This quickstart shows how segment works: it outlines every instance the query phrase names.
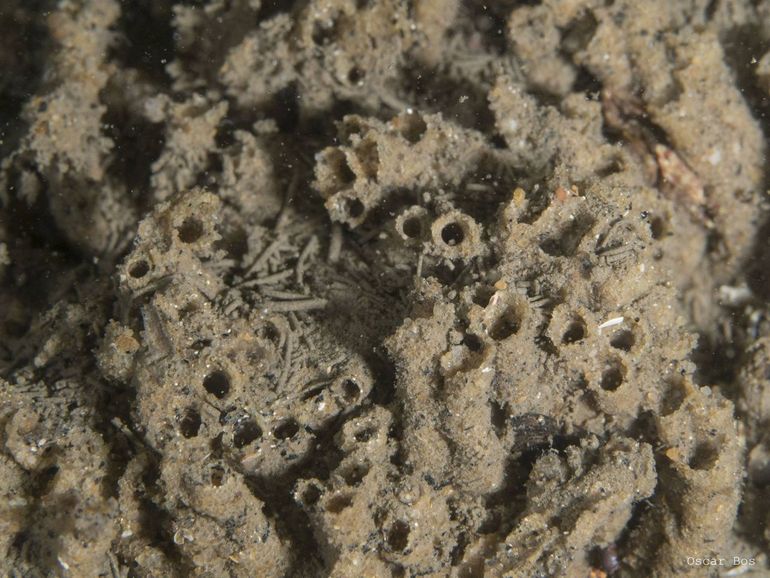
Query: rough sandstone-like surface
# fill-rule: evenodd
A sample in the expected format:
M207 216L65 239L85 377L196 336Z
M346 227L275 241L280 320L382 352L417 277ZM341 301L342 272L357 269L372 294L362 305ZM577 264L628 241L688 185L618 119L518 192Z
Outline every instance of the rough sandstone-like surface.
M766 572L770 535L770 244L766 196L770 85L770 2L546 0L542 2L351 0L224 1L9 0L0 10L2 132L0 178L0 574L11 576L511 577L528 576L727 576L734 555L755 561L744 570ZM693 566L687 557L727 559L724 568Z

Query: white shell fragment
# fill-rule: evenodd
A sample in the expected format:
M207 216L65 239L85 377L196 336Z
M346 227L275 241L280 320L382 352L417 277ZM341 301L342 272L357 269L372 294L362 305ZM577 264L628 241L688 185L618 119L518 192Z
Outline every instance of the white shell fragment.
M618 325L623 323L624 319L622 315L608 320L598 326L599 331Z

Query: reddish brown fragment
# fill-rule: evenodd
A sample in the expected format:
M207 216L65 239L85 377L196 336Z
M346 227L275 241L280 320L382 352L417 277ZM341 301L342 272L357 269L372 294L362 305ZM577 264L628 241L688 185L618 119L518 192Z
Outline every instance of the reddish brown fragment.
M707 215L707 203L703 184L697 175L674 150L658 142L642 103L631 95L622 95L605 88L602 92L602 103L605 125L619 133L634 153L640 158L645 175L651 185L657 180L659 187L664 194L687 209L696 220L710 228L714 225Z
M601 93L601 99L605 121L613 128L620 130L626 129L630 119L639 118L644 118L646 115L644 108L640 100L632 95L621 95L608 88L604 88Z
M660 180L660 187L663 193L686 208L692 215L709 227L714 226L706 214L707 203L703 184L697 175L681 158L676 152L662 144L656 144L654 150L659 170Z
M655 182L658 170L657 165L651 150L655 141L654 133L645 124L647 115L640 100L632 95L615 93L614 91L605 88L601 94L602 109L605 123L608 128L618 133L641 162L646 180L651 184Z
M579 191L576 185L573 185L568 189L561 186L558 186L554 194L555 199L559 202L566 202L569 198L579 196Z
M662 144L657 144L654 150L659 168L662 185L676 199L688 205L704 206L706 201L703 186L699 178L674 151Z

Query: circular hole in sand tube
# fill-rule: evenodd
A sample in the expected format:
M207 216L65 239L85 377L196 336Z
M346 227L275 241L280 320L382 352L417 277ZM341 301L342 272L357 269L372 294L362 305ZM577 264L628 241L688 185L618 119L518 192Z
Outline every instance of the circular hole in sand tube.
M281 334L277 326L272 323L267 322L262 329L262 334L267 340L276 345L280 343L281 338Z
M609 367L603 372L600 384L601 388L606 391L615 391L620 387L623 382L624 377L620 368L616 367Z
M699 443L696 447L688 464L692 469L701 470L709 470L715 465L719 457L718 449L710 443Z
M189 317L200 310L200 308L198 304L194 302L190 302L178 309L177 314L178 318L181 320L187 319Z
M661 401L661 407L660 412L662 416L667 416L672 414L678 410L682 405L688 394L686 384L679 376L675 376L665 384L664 391Z
M219 487L224 483L225 472L223 467L216 465L211 468L210 478L212 486Z
M348 81L352 84L356 85L364 79L365 73L358 67L354 66L349 70L348 75Z
M262 436L262 431L261 429L254 420L249 419L237 425L233 441L235 447L240 449L250 444L258 439Z
M129 267L129 275L134 278L142 278L149 272L150 268L148 262L143 259L135 262Z
M417 217L410 217L405 219L402 225L402 230L404 235L409 238L414 239L420 238L422 234L422 224L421 220Z
M402 136L410 143L415 144L421 140L427 129L426 123L420 115L412 113L400 118L399 121L400 126L399 130Z
M563 335L562 340L562 344L570 344L582 341L586 335L586 328L584 323L580 320L573 320L567 328Z
M340 128L341 134L341 140L349 145L353 135L359 135L364 131L364 127L360 119L353 117L349 117L344 120Z
M276 426L273 432L274 437L281 439L287 439L291 438L297 434L299 430L299 426L296 421L292 419L289 419Z
M230 387L230 379L226 372L219 370L215 370L207 375L204 379L203 384L206 391L219 399L223 398L229 393Z
M203 224L197 218L189 217L177 229L180 240L185 243L192 243L198 240L203 235L204 231Z
M364 204L360 200L356 198L345 198L343 206L345 212L349 218L356 219L360 217L364 214L365 208Z
M629 330L620 330L613 334L610 340L610 345L614 348L625 351L630 351L635 343L635 338L633 333Z
M354 438L357 442L362 443L369 441L376 433L376 429L372 428L366 428L354 434Z
M338 494L329 499L326 505L326 510L331 513L336 514L340 513L345 509L351 506L353 501L352 496L344 494Z
M489 286L481 285L475 291L472 298L473 302L483 308L486 308L495 292L495 289Z
M346 155L342 150L335 148L328 151L324 158L328 167L330 174L336 183L336 187L343 187L355 181L356 176L348 163Z
M185 411L179 425L180 432L184 437L189 439L197 436L199 432L202 422L200 414L195 409L189 408L185 410Z
M370 468L365 464L358 464L349 468L349 469L342 473L342 476L348 486L355 487L359 486L368 473Z
M501 341L513 335L518 332L520 325L520 321L514 307L509 307L497 318L488 331L489 336L496 341Z
M356 401L359 397L361 393L360 387L354 380L350 379L346 379L342 385L343 393L343 397L346 402L351 403Z
M54 481L60 470L60 466L54 464L48 467L47 467L36 473L35 483L37 487L36 493L40 496L44 496L50 493Z
M387 543L392 551L404 551L408 544L410 529L409 524L398 519L390 528L387 535Z
M319 46L325 46L332 43L337 33L337 25L336 21L332 22L318 20L313 23L313 26L311 36L313 43Z
M345 185L348 185L356 180L356 176L355 174L348 164L345 156L343 155L341 163L337 165L337 177L339 181Z
M657 216L650 219L649 224L651 235L653 239L658 240L664 236L666 232L666 224L663 218Z
M303 503L308 506L311 506L317 503L321 495L321 490L317 486L313 485L308 485L303 491L301 495L301 499Z
M443 227L441 231L441 237L444 243L450 246L456 246L463 242L465 235L464 231L461 225L457 223L449 223Z
M463 339L463 343L472 351L477 352L481 350L483 346L483 341L476 335L471 333L467 333Z

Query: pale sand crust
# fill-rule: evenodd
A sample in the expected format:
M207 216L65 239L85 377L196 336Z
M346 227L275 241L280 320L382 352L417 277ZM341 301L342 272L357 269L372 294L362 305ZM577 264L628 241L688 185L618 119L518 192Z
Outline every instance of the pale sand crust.
M770 472L770 226L766 225L767 139L770 122L770 1L567 0L482 2L373 0L7 1L0 9L2 128L0 179L0 574L11 576L232 576L289 577L702 576L767 570Z

